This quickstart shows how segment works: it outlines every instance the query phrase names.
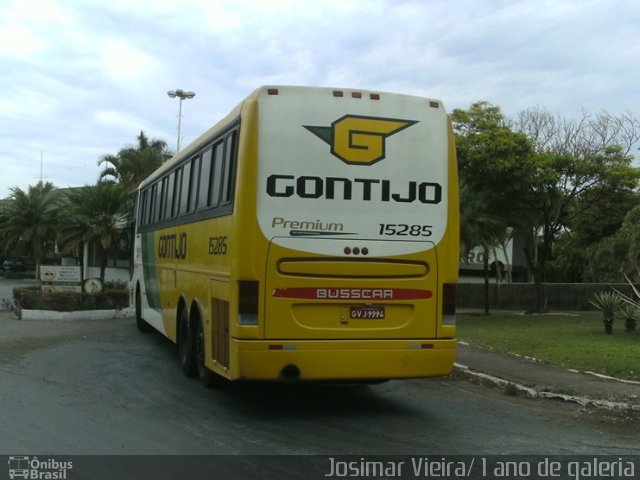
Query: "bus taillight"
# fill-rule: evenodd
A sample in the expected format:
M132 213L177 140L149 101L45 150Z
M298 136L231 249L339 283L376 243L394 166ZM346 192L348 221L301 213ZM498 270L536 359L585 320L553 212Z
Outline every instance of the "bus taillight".
M257 325L258 321L259 281L239 281L239 295L238 314L239 312L238 323L241 325Z
M456 284L443 284L442 309L442 321L443 325L455 325L456 321Z

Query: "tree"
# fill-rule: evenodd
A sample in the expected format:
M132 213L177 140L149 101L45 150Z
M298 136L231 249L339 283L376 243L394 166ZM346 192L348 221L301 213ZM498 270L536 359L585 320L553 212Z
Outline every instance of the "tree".
M530 240L526 254L529 267L533 274L537 295L533 311L545 310L543 282L546 278L547 264L553 257L553 245L562 234L570 235L574 224L602 203L610 195L629 196L637 186L640 179L639 171L631 165L632 157L628 154L632 144L640 138L640 128L636 119L629 114L615 117L604 112L595 116L585 113L578 122L569 121L540 109L522 112L514 126L518 131L513 130L498 108L485 102L472 104L468 111L455 110L452 115L457 144L461 178L476 192L482 192L489 214L524 232L529 232Z
M489 252L492 247L500 242L506 231L507 226L487 210L488 203L483 196L483 192L475 191L463 181L460 185L460 235L462 255L466 257L472 248L479 246L483 248L484 260L483 268L484 276L485 314L489 315Z
M461 236L463 247L467 251L476 246L481 245L484 251L485 313L488 313L489 252L504 241L509 227L519 224L522 218L520 192L526 186L530 173L527 169L532 151L531 145L525 135L511 130L499 108L486 102L476 102L467 110L454 110L452 117L453 128L456 135L456 145L461 183Z
M601 153L612 146L617 146L622 149L623 155L628 155L632 148L640 139L640 121L629 112L614 116L603 110L595 115L583 109L580 119L568 119L558 114L554 114L541 107L533 107L519 113L513 126L515 130L522 132L530 139L536 152L540 153L551 152L582 158L595 154Z
M101 157L97 165L105 165L105 169L100 173L99 181L112 181L123 184L129 191L133 191L139 183L162 164L171 154L164 140L155 139L150 140L142 130L137 138L138 142L137 146L129 146L122 149L115 155L108 154Z
M639 196L632 184L627 187L611 188L606 184L594 187L590 197L596 197L599 201L592 201L588 208L584 208L579 198L576 215L569 221L569 226L562 231L556 239L550 264L551 274L546 276L547 281L561 282L610 281L620 282L625 280L621 273L622 269L630 274L626 260L615 264L603 265L604 257L598 246L606 239L616 236L622 228L626 215L638 204ZM617 259L622 243L618 242L615 248ZM622 256L627 258L627 250ZM613 256L607 261L615 261Z
M521 209L518 200L521 191L526 186L533 171L530 161L532 147L526 135L511 130L499 108L486 102L473 103L469 110L453 110L452 120L456 141L460 178L470 189L481 194L485 204L485 211L506 225L517 221L521 215Z
M129 199L129 193L123 185L110 182L99 182L95 185L72 190L68 194L68 208L65 218L69 222L60 240L66 251L81 247L85 244L94 244L98 250L100 258L100 279L104 282L106 268L110 252L119 241L127 225L127 219Z
M532 173L528 187L522 194L521 198L526 204L530 223L531 247L527 252L527 260L532 271L537 293L534 311L544 310L546 306L543 284L546 280L547 262L552 259L554 243L561 233L566 232L570 235L574 224L612 196L632 194L640 179L640 171L632 165L632 158L628 153L631 147L629 143L638 139L637 121L630 116L626 116L615 123L608 114L601 114L593 119L586 115L578 122L565 121L559 116L551 117L544 112L537 110L522 113L519 118L519 125L531 138L536 152L531 158Z
M58 208L60 204L60 198L59 191L49 182L40 182L34 186L29 186L26 192L17 187L12 188L9 199L0 215L0 244L5 252L12 251L15 255L29 250L35 262L35 277L39 278L40 265L46 251L54 248L58 230Z
M60 225L65 227L60 229L58 240L58 245L63 254L73 257L78 257L81 270L84 273L84 249L87 242L85 240L89 235L90 227L86 219L86 212L80 212L80 206L84 204L85 200L84 195L88 194L84 186L80 189L72 189L66 192L62 208L59 217Z
M633 278L636 282L640 281L637 268L640 263L640 204L629 210L619 230L609 236L602 238L586 249L587 254L590 260L586 266L584 274L586 281L610 282L612 283L625 282L627 278Z

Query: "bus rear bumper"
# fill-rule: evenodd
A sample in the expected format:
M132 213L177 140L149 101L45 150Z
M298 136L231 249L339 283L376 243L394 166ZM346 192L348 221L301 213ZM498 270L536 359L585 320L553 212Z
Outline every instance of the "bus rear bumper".
M304 381L380 380L402 378L413 378L449 375L452 369L456 351L456 339L436 340L431 339L417 340L380 340L270 341L242 340L232 339L232 351L233 366L232 379L263 380Z

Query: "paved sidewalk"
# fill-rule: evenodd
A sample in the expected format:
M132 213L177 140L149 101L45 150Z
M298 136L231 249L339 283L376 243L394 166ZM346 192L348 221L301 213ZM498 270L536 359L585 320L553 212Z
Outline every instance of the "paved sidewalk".
M514 388L532 397L552 398L610 409L627 409L640 411L640 383L628 383L614 379L602 378L592 374L573 371L552 366L522 357L495 352L485 349L459 343L455 370L455 374L505 388Z

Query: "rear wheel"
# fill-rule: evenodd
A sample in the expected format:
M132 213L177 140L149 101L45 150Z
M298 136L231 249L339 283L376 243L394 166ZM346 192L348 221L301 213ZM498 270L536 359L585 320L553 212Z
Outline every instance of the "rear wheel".
M140 290L139 288L136 288L135 304L135 308L136 324L139 331L144 333L148 333L152 331L153 327L146 322L142 317L142 306Z
M184 374L189 377L195 377L197 374L197 370L195 358L195 341L193 328L190 328L188 315L186 307L181 310L179 320L178 343L179 356L181 368Z
M228 381L224 378L209 369L205 364L205 339L202 324L200 320L195 322L196 331L195 338L196 361L198 373L202 385L207 388L218 388L224 386Z

